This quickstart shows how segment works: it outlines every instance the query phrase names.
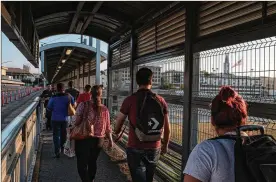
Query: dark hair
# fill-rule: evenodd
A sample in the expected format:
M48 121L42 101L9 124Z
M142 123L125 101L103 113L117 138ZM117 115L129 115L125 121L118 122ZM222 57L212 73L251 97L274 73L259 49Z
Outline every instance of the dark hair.
M58 83L57 86L57 91L60 92L64 90L64 84L62 83Z
M139 70L136 74L136 81L139 86L142 85L150 85L151 83L152 78L153 74L153 72L148 68L145 67L140 69Z
M91 90L91 85L86 85L85 87L85 91L88 92L92 91Z
M96 110L97 115L100 116L101 112L100 107L99 107L101 103L101 97L102 97L101 93L102 87L99 85L95 85L92 87L91 94L92 92L93 108L95 112Z
M239 126L244 122L246 121L247 117L247 105L243 98L234 90L229 86L223 86L220 91L218 95L212 100L211 109L211 115L213 119L213 121L216 127L220 128L233 127Z
M68 83L68 87L72 88L73 86L73 81L69 81Z

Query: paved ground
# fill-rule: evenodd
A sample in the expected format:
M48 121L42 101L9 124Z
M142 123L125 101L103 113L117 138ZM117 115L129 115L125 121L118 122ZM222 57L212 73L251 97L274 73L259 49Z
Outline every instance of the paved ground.
M17 116L22 112L32 103L34 99L42 93L42 91L38 91L38 92L33 93L28 96L25 97L20 100L14 101L8 104L3 106L1 109L1 130L2 130Z
M39 177L39 182L81 182L77 173L76 160L75 158L69 158L62 154L60 159L53 159L53 153L52 136L51 132L43 132L42 137L42 147ZM125 176L121 173L118 166L112 162L106 154L102 151L98 159L98 167L95 182L126 182L127 180Z

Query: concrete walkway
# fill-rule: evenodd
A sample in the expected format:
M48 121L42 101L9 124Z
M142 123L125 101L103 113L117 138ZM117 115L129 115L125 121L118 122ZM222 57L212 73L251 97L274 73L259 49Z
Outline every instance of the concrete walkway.
M81 182L77 172L76 158L69 158L63 154L61 158L57 159L53 158L53 153L52 132L42 132L42 146L40 160L39 180L37 181L44 182ZM112 162L106 154L102 151L98 159L98 167L95 182L126 182L127 180L125 176L121 173L118 166Z

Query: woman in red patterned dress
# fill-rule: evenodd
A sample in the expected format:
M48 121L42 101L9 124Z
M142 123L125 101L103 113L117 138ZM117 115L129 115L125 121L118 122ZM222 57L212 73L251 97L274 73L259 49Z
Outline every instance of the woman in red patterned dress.
M75 150L77 158L77 164L78 172L80 177L83 182L91 182L94 180L97 168L97 164L96 162L102 148L104 141L104 137L107 136L109 143L109 147L112 148L113 146L112 133L110 124L110 120L108 108L101 103L102 97L102 87L98 85L92 86L92 96L93 94L92 100L88 101L88 112L87 119L91 126L92 130L90 134L91 137L84 139L75 141ZM76 121L75 125L79 125L82 121L82 117L84 113L84 108L85 102L81 102L78 107L76 114Z

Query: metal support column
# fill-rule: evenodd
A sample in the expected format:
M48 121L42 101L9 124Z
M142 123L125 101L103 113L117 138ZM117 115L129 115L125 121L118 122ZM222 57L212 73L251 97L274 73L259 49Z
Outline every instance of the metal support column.
M181 173L184 169L189 156L190 151L191 147L190 143L191 135L191 125L192 113L191 115L192 107L192 101L193 69L193 44L195 39L196 33L196 9L195 2L188 7L186 9L186 17L185 38L185 52L184 85L184 96L183 117L182 140L182 152L183 150L182 157L182 168ZM181 181L183 181L184 177L183 172L181 176Z
M45 58L45 51L42 51L41 54L40 58L41 62L41 71L43 74L44 70Z
M88 64L88 84L90 84L91 86L90 79L90 73L91 69L90 71L91 65L91 59Z
M85 63L83 61L82 66L83 70L82 71L82 77L83 75L82 79L83 81L82 82L82 86L84 92L85 83L84 82L85 76L84 78L85 68Z
M135 64L134 62L136 58L136 52L137 40L136 38L134 29L132 27L131 34L131 38L130 43L131 51L130 55L131 53L130 66L130 76L131 80L129 81L131 81L130 88L130 92L132 95L134 88L134 83L136 83L134 78L134 74L137 72L133 69L135 69Z
M100 66L101 62L100 51L100 40L97 39L96 42L96 84L99 85L100 83Z
M109 111L112 111L111 106L112 108L112 98L110 96L111 91L112 87L112 74L111 70L112 62L112 52L109 44L108 46L108 50L107 54L108 52L107 58L108 56L107 63L107 101L108 99L107 103Z
M79 91L80 89L80 61L78 64L78 71L77 80L78 84L77 84Z

